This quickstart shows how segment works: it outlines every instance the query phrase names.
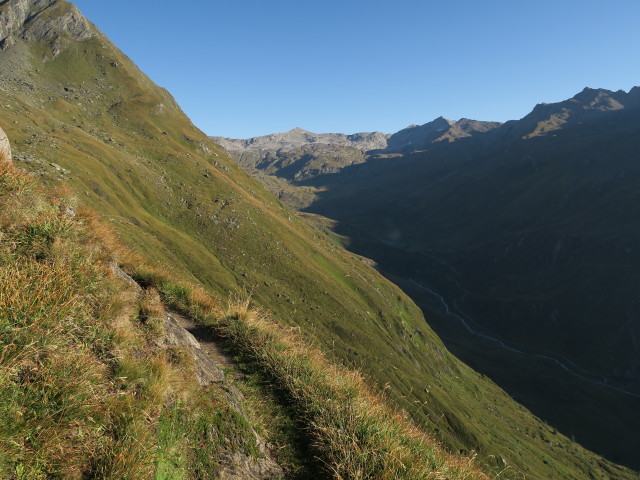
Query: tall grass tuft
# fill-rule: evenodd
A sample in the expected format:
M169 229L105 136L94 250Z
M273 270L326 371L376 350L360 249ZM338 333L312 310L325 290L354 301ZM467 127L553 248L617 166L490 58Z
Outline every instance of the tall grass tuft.
M373 393L358 372L331 364L318 349L311 349L300 338L296 330L286 329L276 324L261 310L249 307L248 300L233 302L222 320L216 325L240 348L257 360L264 370L297 402L300 412L322 460L335 479L378 479L382 480L411 479L473 479L488 478L474 465L473 458L448 455L436 441L416 428L406 417L387 406L379 395Z

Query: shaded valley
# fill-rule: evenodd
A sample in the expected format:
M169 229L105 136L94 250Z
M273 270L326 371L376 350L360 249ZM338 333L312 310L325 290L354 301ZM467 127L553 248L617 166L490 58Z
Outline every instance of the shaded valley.
M633 439L640 433L640 353L640 306L637 301L640 286L639 213L640 181L640 87L629 92L587 89L565 102L539 105L523 119L504 123L438 120L387 137L387 147L363 152L366 160L307 178L285 177L290 188L313 189L314 196L304 209L336 220L334 228L351 250L375 260L381 271L406 291L423 308L429 323L457 356L498 383L520 402L569 436L612 459L639 468Z

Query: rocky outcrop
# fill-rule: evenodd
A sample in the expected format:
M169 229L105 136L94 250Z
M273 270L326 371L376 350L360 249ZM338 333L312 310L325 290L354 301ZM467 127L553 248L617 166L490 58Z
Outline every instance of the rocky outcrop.
M10 144L7 136L4 131L0 127L0 162L11 162L12 158Z
M65 47L65 37L80 41L86 40L97 34L97 30L91 24L78 10L74 5L62 0L8 0L0 3L0 49L6 50L14 46L17 40L22 40L28 42L35 40L43 40L50 43L54 56L60 53Z
M204 386L208 385L212 383L225 382L226 378L222 368L211 358L207 355L201 347L200 342L188 331L180 324L178 320L180 316L176 314L167 314L164 325L165 329L164 342L168 345L180 346L190 351L194 359L196 370L196 377L199 383ZM232 404L237 405L239 404L238 398L233 400Z
M223 456L218 474L219 480L254 480L277 479L284 478L282 469L274 463L264 459L248 456L238 452L227 452Z
M346 167L365 162L366 152L386 148L388 135L378 132L368 132L349 135L336 133L318 134L298 128L286 132L245 139L232 139L221 137L209 137L223 147L244 168L253 172L260 170L269 175L274 175L289 181L301 181L308 180L320 175L336 173Z

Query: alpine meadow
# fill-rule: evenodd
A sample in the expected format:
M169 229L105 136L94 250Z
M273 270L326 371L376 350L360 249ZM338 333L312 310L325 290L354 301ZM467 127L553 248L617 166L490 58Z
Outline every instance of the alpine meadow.
M563 103L537 106L525 119L507 123L441 119L395 133L313 134L302 129L246 140L211 137L197 128L166 89L160 88L71 3L63 0L4 0L0 6L0 478L11 480L52 479L266 479L637 479L640 393L638 357L637 248L639 91L586 90Z

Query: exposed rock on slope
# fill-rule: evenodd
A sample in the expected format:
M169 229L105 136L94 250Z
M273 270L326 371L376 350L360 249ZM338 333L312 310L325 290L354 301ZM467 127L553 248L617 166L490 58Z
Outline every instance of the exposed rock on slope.
M12 158L10 144L7 136L4 131L0 127L0 162L5 161L11 161Z
M97 33L90 23L80 13L74 5L56 0L16 0L18 1L4 2L6 6L0 13L0 49L5 50L14 46L18 38L28 41L35 39L41 39L51 42L52 53L56 57L65 47L65 42L63 37L68 35L71 39L80 41L89 39Z
M385 149L389 135L378 132L359 133L350 135L332 133L320 134L309 132L300 128L296 128L291 131L243 140L220 137L210 137L228 151L232 157L246 169L255 173L259 172L293 181L307 180L316 176L338 172L345 167L365 162L366 151ZM280 194L272 188L272 194Z
M222 384L226 393L229 404L241 417L246 418L246 413L242 410L243 396L228 380L221 367L205 350L201 344L186 328L195 326L188 319L172 312L166 315L164 321L165 334L164 339L166 344L185 348L193 355L198 382L204 387L213 383ZM281 467L270 457L263 439L253 430L259 451L265 458L250 456L238 451L228 450L222 453L219 475L220 480L267 480L279 478L283 478L284 473Z

